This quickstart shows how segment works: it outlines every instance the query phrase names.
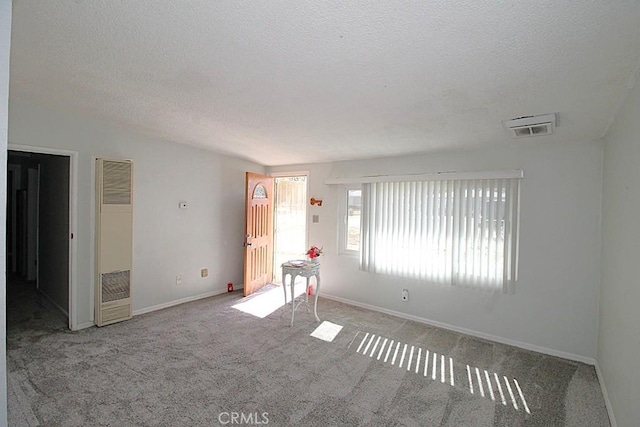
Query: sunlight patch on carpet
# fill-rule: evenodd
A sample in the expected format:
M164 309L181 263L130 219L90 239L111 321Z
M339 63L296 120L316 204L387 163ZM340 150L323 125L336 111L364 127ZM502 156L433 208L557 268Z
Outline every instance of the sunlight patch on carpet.
M272 313L284 305L284 292L281 287L273 287L273 288L244 298L237 304L231 307L243 312L260 318L264 318ZM296 290L296 297L304 293L305 287L300 285ZM291 302L291 297L288 285L285 290L287 297L287 301Z
M341 330L343 326L332 323L333 322L323 321L321 325L320 325L310 334L311 336L331 343Z

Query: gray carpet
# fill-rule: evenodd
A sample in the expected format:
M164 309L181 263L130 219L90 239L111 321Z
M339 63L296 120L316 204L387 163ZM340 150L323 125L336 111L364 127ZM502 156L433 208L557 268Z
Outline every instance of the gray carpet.
M319 318L344 326L332 343L309 336L318 325L303 305L296 314L295 326L289 328L290 306L283 307L261 319L233 308L242 298L238 291L135 317L132 321L75 332L65 331L65 320L31 292L11 292L8 310L8 346L9 416L11 426L136 426L287 425L316 426L399 425L416 426L608 426L609 422L594 367L502 345L323 299L318 302Z

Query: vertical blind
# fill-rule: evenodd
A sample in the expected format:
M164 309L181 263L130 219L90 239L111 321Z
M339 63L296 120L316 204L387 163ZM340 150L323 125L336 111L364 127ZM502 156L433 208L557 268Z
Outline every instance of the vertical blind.
M513 293L517 274L518 205L519 179L470 179L403 182L376 182L363 184L362 201L362 243L360 257L360 268L365 271L419 279L486 290L497 290Z

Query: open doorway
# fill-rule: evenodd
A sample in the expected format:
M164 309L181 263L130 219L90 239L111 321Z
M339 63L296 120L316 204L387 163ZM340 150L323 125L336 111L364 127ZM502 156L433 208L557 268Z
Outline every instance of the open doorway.
M23 324L41 325L48 329L52 327L56 329L70 327L71 301L70 237L71 156L42 153L9 150L7 158L7 218L6 227L7 243L6 247L7 261L7 321L10 328L13 320Z
M245 270L244 297L233 308L260 318L264 318L285 304L282 289L278 284L282 283L282 273L281 264L289 260L305 258L307 235L307 173L293 173L285 175L265 176L247 172L246 184ZM300 296L305 287L299 287L300 291L293 296ZM251 284L247 292L247 283ZM299 275L298 280L304 279Z
M307 184L308 180L306 174L294 174L285 176L275 176L274 230L274 281L282 284L282 275L281 264L291 259L304 259L307 245Z

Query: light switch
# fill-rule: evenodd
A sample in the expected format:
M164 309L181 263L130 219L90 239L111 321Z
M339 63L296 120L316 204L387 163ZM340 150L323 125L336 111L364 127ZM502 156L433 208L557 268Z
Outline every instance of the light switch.
M319 223L319 215L312 215L312 222L315 223Z

